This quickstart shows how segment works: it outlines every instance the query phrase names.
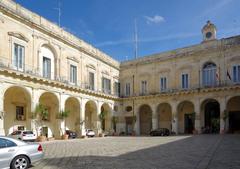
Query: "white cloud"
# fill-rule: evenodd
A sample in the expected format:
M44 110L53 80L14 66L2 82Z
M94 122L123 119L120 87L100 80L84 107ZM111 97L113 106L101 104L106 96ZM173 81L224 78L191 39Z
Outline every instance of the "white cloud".
M152 17L148 16L143 16L145 17L148 24L155 23L153 24L158 24L164 22L165 20L165 18L164 17L159 15L156 15Z

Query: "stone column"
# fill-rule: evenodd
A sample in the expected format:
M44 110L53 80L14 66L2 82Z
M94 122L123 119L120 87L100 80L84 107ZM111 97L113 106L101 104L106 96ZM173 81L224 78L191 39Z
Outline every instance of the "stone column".
M97 115L96 119L97 117L95 124L94 125L96 129L95 128L96 132L95 130L96 134L97 135L98 135L103 132L101 126L102 125L100 120L99 117L99 116L101 112L101 107L103 103L101 102L97 102Z
M225 131L225 124L226 126L224 119L224 113L226 110L226 98L224 98L226 97L222 98L218 101L221 101L219 102L220 106L220 133L224 133Z
M80 104L80 135L82 136L86 136L85 125L86 121L85 123L85 107L86 101L83 99L81 99Z
M64 135L65 133L65 129L66 131L65 126L66 126L65 124L65 120L63 119L58 119L57 117L56 122L56 126L57 124L56 129L57 127L56 132L58 133L55 133L56 137L61 138L63 134ZM65 101L67 100L68 96L68 95L63 94L59 94L59 103L58 114L60 111L64 111L65 109ZM57 116L58 118L58 115Z
M154 130L158 128L158 120L157 114L156 110L157 112L156 107L157 106L153 105L151 106L152 112L152 130Z
M134 107L134 114L136 117L136 121L134 127L133 125L133 130L134 130L136 135L140 135L140 121L138 109L139 109L139 105L135 104Z
M194 101L194 105L195 119L195 126L194 126L197 133L201 133L201 129L200 116L200 111L201 113L200 107L200 103L199 99L198 99Z
M34 89L32 89L32 93L31 108L31 113L35 113L36 106L38 105L39 101L39 97L37 89L32 88ZM40 132L38 128L37 128L38 126L36 124L36 117L32 115L34 115L35 114L31 114L30 117L31 118L30 121L30 128L34 133L38 135L41 134L38 132Z
M171 104L172 108L172 131L176 133L177 135L178 133L178 116L177 112L178 114L177 110L177 106L176 102L175 102Z
M5 135L4 126L4 113L5 115L4 108L4 99L3 92L0 92L0 136Z

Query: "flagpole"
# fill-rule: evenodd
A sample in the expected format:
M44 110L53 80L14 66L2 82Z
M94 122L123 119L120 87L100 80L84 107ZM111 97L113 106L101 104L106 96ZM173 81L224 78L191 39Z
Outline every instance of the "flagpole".
M137 30L138 32L137 27L137 21L135 18L134 23L134 37L135 51L135 59L137 59L138 55L138 39Z

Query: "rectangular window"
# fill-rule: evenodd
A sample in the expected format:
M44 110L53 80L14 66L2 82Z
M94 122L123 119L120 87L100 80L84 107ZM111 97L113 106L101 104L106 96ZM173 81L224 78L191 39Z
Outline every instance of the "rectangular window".
M240 82L240 65L235 65L237 66L233 66L233 82L238 83Z
M120 83L119 82L115 82L114 85L114 93L116 96L120 96Z
M126 83L125 94L126 96L130 96L130 83Z
M161 77L160 80L160 91L166 91L167 89L167 78L165 77Z
M77 82L77 67L73 65L70 65L70 82L76 84Z
M22 106L16 106L16 120L20 121L24 121L25 120L24 107Z
M147 81L141 81L141 94L143 94L143 95L147 93Z
M24 63L25 53L25 48L22 46L18 44L14 43L14 54L13 61L14 67L18 70L23 70Z
M94 73L90 72L89 73L89 89L91 90L95 90L94 77Z
M102 80L102 91L107 94L111 94L111 80L103 77Z
M47 58L48 57L43 57L43 77L46 78L51 78L51 59Z
M189 79L188 74L182 74L182 89L188 89L189 87Z

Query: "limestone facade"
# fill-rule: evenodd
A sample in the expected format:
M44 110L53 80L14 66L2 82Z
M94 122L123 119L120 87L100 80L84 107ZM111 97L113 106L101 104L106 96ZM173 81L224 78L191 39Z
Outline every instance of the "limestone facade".
M17 129L27 129L41 132L50 137L60 137L65 129L75 130L80 135L85 135L85 129L93 129L96 133L100 133L103 127L105 131L112 132L114 128L117 133L144 135L149 133L152 129L167 128L174 133L213 132L223 132L229 130L239 130L240 98L240 36L217 40L217 28L209 21L202 29L203 39L200 44L170 51L120 63L92 46L38 15L9 0L0 0L0 122L0 135L8 134ZM36 127L35 119L33 113L39 104L44 105L49 113L48 117L42 122L40 127ZM64 120L58 118L62 110L70 110L70 115ZM104 123L100 120L99 115L105 111ZM116 125L112 124L115 116Z

